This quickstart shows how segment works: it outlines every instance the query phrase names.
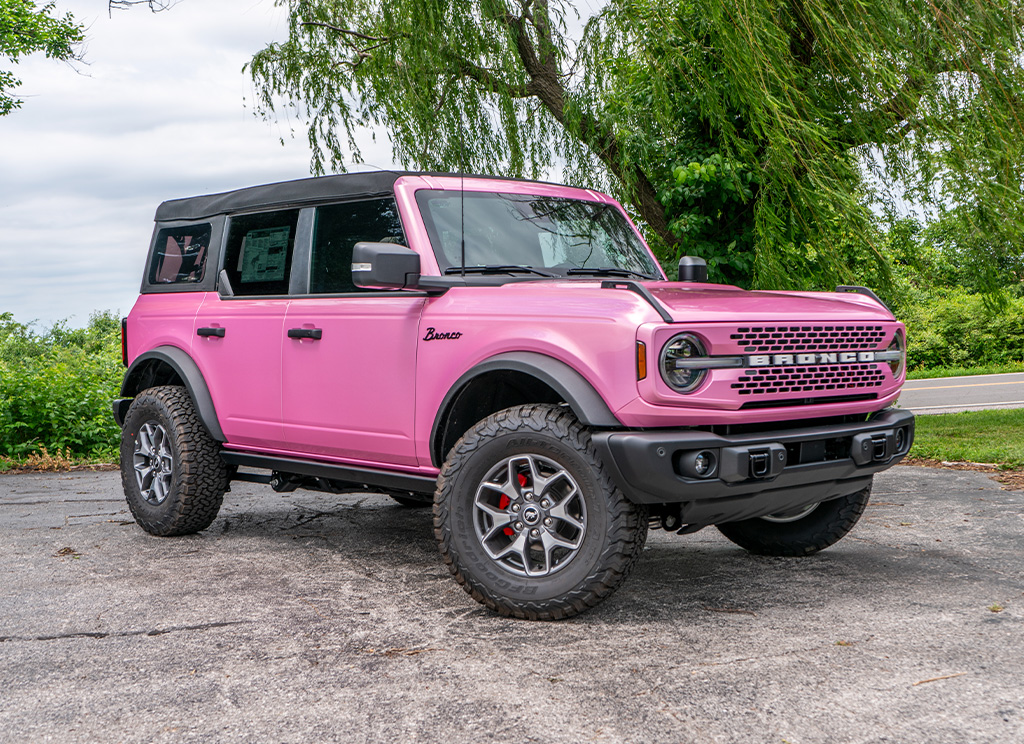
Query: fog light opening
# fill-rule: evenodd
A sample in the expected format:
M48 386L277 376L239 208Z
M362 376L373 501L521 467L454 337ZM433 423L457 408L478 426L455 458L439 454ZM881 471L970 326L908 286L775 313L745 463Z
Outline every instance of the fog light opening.
M716 451L712 450L686 451L679 456L678 465L679 471L683 475L690 478L707 479L716 475L718 468L718 457Z

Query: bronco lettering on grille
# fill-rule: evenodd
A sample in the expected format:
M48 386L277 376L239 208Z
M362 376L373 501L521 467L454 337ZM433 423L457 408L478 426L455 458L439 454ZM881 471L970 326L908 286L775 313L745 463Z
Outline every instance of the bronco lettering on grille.
M848 352L810 353L762 355L747 355L747 367L787 366L829 364L844 364L860 362L875 362L875 351L863 351L855 352Z

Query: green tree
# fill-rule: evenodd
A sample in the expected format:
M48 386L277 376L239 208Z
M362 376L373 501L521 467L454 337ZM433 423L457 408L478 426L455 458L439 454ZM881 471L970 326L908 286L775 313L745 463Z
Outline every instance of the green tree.
M0 53L10 64L16 64L22 56L42 51L50 58L61 60L78 60L77 48L84 39L84 28L75 22L70 12L61 17L54 16L54 3L50 2L39 8L30 0L0 0ZM13 95L13 91L21 83L10 70L0 69L0 117L21 106L22 101Z
M1013 246L1024 222L1021 194L1024 133L1019 114L1024 87L1021 3L1007 0L746 0L611 0L571 35L577 12L564 0L423 0L404 4L380 0L276 0L289 8L289 38L258 53L248 66L258 90L257 109L267 118L289 109L307 123L315 173L361 161L357 139L362 127L388 132L397 161L420 168L478 170L536 177L560 163L569 182L612 190L648 225L648 235L666 262L684 251L706 256L718 278L770 286L803 286L852 279L869 263L885 268L868 202L892 205L901 198L968 206L986 219L981 229L1003 233L1000 245Z

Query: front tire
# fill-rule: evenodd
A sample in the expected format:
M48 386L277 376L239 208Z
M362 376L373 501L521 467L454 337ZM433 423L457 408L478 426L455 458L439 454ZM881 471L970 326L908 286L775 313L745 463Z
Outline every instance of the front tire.
M720 524L716 528L729 540L755 554L771 556L803 556L813 554L830 546L845 536L858 522L869 501L871 485L850 495L821 502L812 508L785 514L780 514Z
M145 531L158 536L172 536L196 533L208 527L217 516L228 484L228 467L220 456L220 446L210 435L198 416L188 392L181 386L160 386L144 390L133 401L126 416L122 433L120 454L122 483L128 505L135 520Z
M500 614L525 619L564 619L594 606L615 591L629 573L643 548L647 532L647 509L630 502L611 481L595 451L589 433L569 410L553 405L525 405L498 412L474 426L457 442L442 470L434 503L434 525L441 552L456 580L475 599Z

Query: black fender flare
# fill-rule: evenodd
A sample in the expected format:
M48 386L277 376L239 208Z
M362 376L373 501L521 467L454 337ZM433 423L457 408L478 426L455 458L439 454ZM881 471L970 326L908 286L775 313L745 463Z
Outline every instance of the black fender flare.
M466 372L452 385L439 406L431 429L430 444L431 460L436 467L440 467L439 436L441 427L446 418L454 400L470 381L484 374L499 370L511 370L531 375L550 387L565 401L581 423L587 426L607 429L622 428L623 424L616 418L604 400L591 384L580 373L564 362L537 352L507 352L492 357L476 365Z
M149 363L155 360L166 364L171 367L182 381L194 404L202 422L215 440L222 442L226 441L208 386L196 362L183 350L177 347L167 345L157 347L140 355L133 361L126 373L121 388L122 399L132 398L141 391L139 387L143 371ZM117 422L123 426L123 415L127 409L125 405ZM118 413L118 401L114 401L115 417Z

